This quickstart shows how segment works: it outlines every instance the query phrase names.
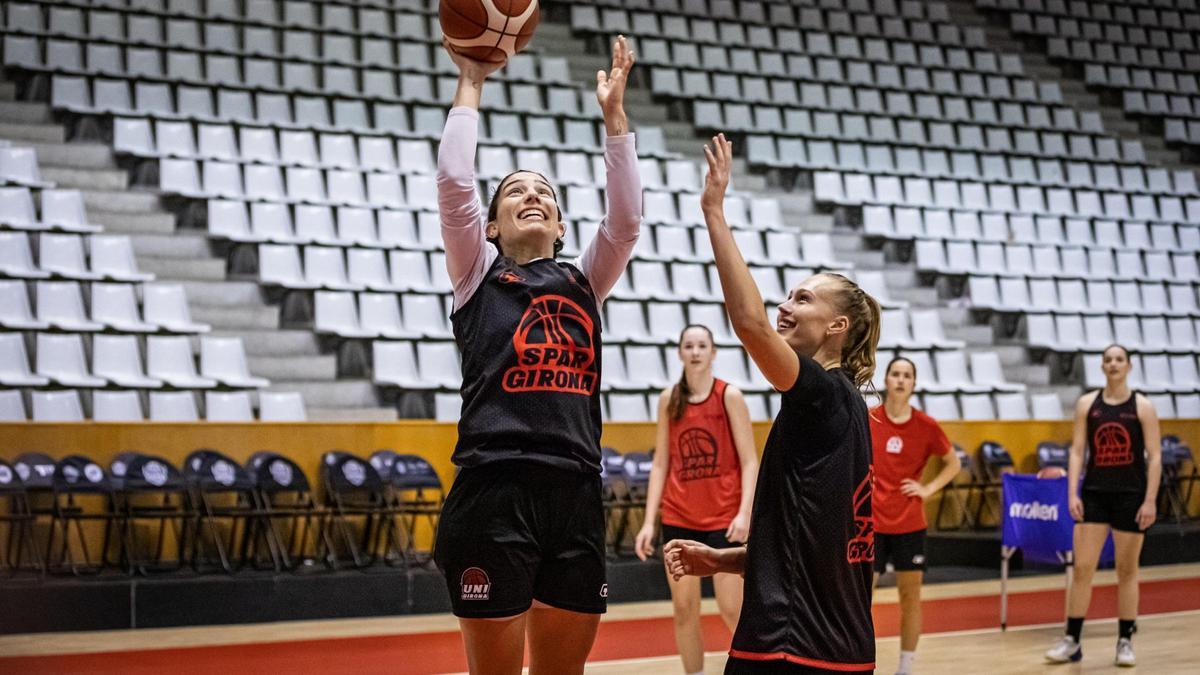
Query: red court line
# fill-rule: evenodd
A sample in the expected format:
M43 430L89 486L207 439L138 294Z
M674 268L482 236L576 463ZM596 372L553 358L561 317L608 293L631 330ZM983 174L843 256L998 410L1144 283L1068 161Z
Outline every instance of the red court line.
M234 673L335 673L413 675L462 671L467 669L458 632L430 633L239 645L209 646L136 651L0 658L0 673L154 675L165 672L202 675L230 675ZM670 655L675 652L671 617L603 622L589 660L600 661ZM924 633L989 628L998 626L999 595L926 600L924 604ZM1142 582L1141 587L1141 614L1149 614L1200 609L1200 578ZM1010 626L1052 623L1063 618L1063 590L1010 593ZM1112 618L1116 611L1116 585L1096 586L1088 618ZM723 651L729 648L729 634L718 616L702 617L706 651ZM891 637L898 633L899 609L895 603L876 605L874 613L878 637Z

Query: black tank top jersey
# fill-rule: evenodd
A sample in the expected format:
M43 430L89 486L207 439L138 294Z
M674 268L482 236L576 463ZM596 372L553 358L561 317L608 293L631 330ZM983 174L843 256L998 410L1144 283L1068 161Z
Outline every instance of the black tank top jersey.
M729 655L747 661L781 661L816 668L853 672L871 672L875 664L875 639L871 609L872 563L874 559L874 526L871 508L872 452L867 408L857 388L841 369L824 370L814 361L802 356L800 376L791 390L783 394L783 404L770 432L761 460L747 550L743 607Z
M458 466L471 467L498 460L521 459L581 472L599 472L601 420L599 380L601 369L601 321L593 291L581 271L571 264L543 258L520 266L510 258L498 256L471 298L451 315L454 334L462 356L462 412L458 427L459 437L452 459Z
M1147 472L1145 457L1145 444L1142 426L1137 414L1136 393L1131 394L1128 400L1116 405L1106 404L1101 390L1087 413L1087 429L1088 457L1082 489L1111 492L1131 492L1144 493L1146 488Z

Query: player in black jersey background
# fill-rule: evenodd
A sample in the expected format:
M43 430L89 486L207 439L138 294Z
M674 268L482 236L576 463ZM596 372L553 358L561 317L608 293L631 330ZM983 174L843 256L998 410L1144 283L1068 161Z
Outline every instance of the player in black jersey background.
M1145 530L1155 522L1157 496L1161 470L1161 441L1158 415L1147 397L1130 389L1128 379L1132 366L1127 348L1113 344L1104 350L1101 365L1107 381L1103 389L1085 394L1076 402L1068 481L1070 512L1076 523L1074 531L1074 577L1067 603L1067 632L1045 655L1050 662L1078 661L1083 657L1080 642L1082 626L1091 598L1092 579L1110 528L1114 538L1118 584L1119 633L1115 661L1117 666L1133 666L1136 662L1131 642L1138 607L1138 568ZM1086 459L1086 469L1080 490L1076 491Z
M673 540L664 549L669 570L676 579L724 572L745 574L743 604L725 673L873 672L875 651L871 598L874 539L872 509L872 451L867 409L859 389L873 377L881 313L877 302L844 275L818 273L799 284L780 305L774 326L768 319L761 295L724 218L723 202L732 166L732 146L721 134L705 150L709 170L701 200L729 317L737 336L768 381L782 394L782 404L763 451L747 546L716 550L700 542Z

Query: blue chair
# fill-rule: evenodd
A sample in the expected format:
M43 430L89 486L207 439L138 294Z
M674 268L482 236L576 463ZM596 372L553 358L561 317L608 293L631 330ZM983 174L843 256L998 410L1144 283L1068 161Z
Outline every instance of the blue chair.
M24 569L29 569L40 574L44 571L41 558L33 539L33 526L35 519L30 507L28 494L20 476L10 464L0 458L0 499L7 503L7 508L0 513L0 525L8 525L3 547L0 551L0 571L6 576L10 576ZM31 564L26 565L23 561L27 551L32 558Z
M321 474L327 512L325 524L332 540L341 543L347 557L338 557L336 548L331 551L331 561L336 565L339 560L348 560L354 568L363 568L371 565L376 561L381 540L389 555L400 544L393 520L394 513L388 502L387 489L378 471L366 460L341 450L332 450L322 455Z
M184 461L183 474L195 504L196 528L191 557L194 570L209 569L215 564L226 573L231 573L252 562L257 569L283 569L274 538L270 536L254 476L235 460L215 450L203 448L191 452ZM202 545L206 542L216 555L216 560L202 554ZM264 562L262 553L264 548L266 553Z
M332 543L324 526L325 512L314 497L310 482L301 468L291 458L269 451L261 451L253 454L248 461L246 467L255 483L269 535L274 539L282 568L291 571L303 563L322 558L331 566Z
M46 555L47 570L59 572L69 570L73 575L98 574L105 568L106 553L117 528L117 517L114 507L114 491L108 475L101 466L89 458L79 455L72 455L57 461L51 481L52 497L52 515ZM84 523L103 523L103 537L98 556L94 559ZM56 540L61 533L61 548L54 554ZM73 530L76 535L77 547L72 545L71 536ZM76 560L76 547L81 558Z
M391 492L390 503L402 527L404 560L410 564L428 565L432 558L432 551L417 551L416 538L417 523L424 518L435 541L442 506L445 496L444 486L434 467L423 457L411 454L400 454L388 449L381 449L372 454L369 461L378 471ZM393 559L388 558L384 561L391 563Z
M186 485L178 469L164 458L133 452L119 453L110 464L109 473L121 534L119 563L123 563L128 575L137 572L145 575L152 571L175 571L181 568L193 513ZM138 522L158 523L157 532L152 542L138 538ZM174 557L163 558L168 542L168 527L175 550ZM153 549L153 555L142 556L143 544Z
M1039 470L1050 468L1060 468L1067 471L1069 465L1069 446L1060 443L1049 441L1043 441L1037 445L1037 457Z

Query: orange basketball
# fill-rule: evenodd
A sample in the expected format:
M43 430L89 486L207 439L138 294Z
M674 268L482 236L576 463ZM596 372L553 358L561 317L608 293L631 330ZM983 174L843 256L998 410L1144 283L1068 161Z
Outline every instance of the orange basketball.
M496 63L502 62L523 49L533 36L539 20L539 4L537 0L441 0L439 10L441 30L454 50L466 56L480 61Z

